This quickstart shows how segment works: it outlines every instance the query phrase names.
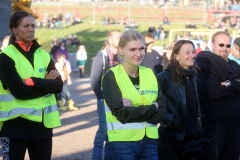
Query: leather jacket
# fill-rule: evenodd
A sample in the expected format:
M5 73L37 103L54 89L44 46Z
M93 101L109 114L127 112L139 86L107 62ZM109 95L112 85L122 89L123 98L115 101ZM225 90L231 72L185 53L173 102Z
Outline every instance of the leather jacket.
M183 84L183 78L179 76L178 78L177 76L177 82L175 83L171 74L170 70L166 70L157 75L157 79L163 94L164 94L166 98L166 102L167 112L173 114L173 118L171 123L170 125L164 124L164 122L160 124L159 131L160 136L162 135L179 140L184 140L186 130L187 120L187 114L186 97L185 88ZM202 126L202 116L200 107L199 103L199 99L198 101L197 116L197 123L199 136L200 138ZM197 95L197 79L195 74L194 73L193 80L194 85ZM197 98L198 100L198 95Z

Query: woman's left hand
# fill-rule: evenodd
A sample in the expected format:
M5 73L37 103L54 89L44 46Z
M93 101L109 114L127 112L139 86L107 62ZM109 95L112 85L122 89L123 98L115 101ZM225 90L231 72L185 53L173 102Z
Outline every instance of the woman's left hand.
M220 83L224 86L227 86L226 82L222 82Z
M53 79L53 80L57 78L57 77L61 75L57 72L59 71L53 70L51 70L48 74L47 72L45 79Z
M126 106L127 106L131 107L132 105L132 103L130 99L122 98L123 102L123 105Z

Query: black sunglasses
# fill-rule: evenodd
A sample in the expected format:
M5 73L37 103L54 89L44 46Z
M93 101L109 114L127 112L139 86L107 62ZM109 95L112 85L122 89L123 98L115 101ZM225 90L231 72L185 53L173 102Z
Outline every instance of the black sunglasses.
M220 42L219 47L224 47L225 45L225 44L221 43ZM227 48L231 48L231 45L230 44L226 44L226 47Z

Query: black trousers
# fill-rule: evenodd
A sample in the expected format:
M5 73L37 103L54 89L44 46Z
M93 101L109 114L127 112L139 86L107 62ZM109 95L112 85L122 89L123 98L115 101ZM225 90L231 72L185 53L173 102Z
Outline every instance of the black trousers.
M2 147L3 156L3 160L24 160L26 149L28 149L29 156L31 160L51 160L52 148L52 138L44 139L46 140L34 141L26 141L14 139L6 137L1 137Z
M202 160L239 160L240 156L240 125L234 126L225 125L212 122L207 122L203 130L202 139L203 137L203 146L199 159Z
M158 159L161 160L196 160L194 159L198 156L201 149L200 145L197 145L196 149L192 149L191 152L184 153L184 148L181 142L180 141L170 142L166 142L164 139L163 141L159 140L158 143Z

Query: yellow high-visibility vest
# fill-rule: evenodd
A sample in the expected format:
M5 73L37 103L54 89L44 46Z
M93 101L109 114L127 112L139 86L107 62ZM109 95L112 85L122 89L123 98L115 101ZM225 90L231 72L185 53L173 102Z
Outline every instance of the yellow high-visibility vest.
M31 121L40 122L43 120L45 127L50 128L61 126L60 118L56 101L55 95L51 94L38 98L33 99L25 100L16 99L10 92L4 89L0 81L0 128L4 121L10 120L15 118L20 117L27 119ZM31 77L35 77L44 79L46 74L47 68L50 61L50 57L49 54L40 48L37 49L34 54L34 69L30 62L11 44L1 52L5 53L8 56L15 62L15 66L18 73L22 80Z
M122 65L119 65L112 68L111 69L113 72L118 85L121 91L123 98L131 99L132 106L149 105L156 101L158 94L158 86L156 78L154 74L151 69L143 67L144 66L139 66L139 74L140 90L138 91L134 86L132 82L127 74L124 69ZM157 125L151 124L146 122L142 122L128 123L123 124L114 116L104 100L105 109L107 126L107 130L109 142L118 141L137 141L142 139L145 135L150 138L154 139L158 139L158 130Z

